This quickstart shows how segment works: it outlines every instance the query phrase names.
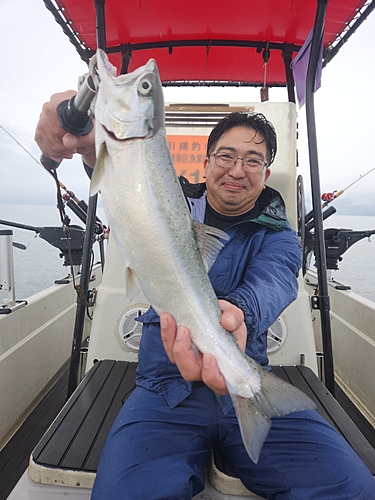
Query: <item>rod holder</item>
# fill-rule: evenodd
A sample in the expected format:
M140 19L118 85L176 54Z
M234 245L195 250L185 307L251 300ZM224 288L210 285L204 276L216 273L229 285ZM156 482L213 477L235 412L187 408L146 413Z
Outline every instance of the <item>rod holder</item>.
M85 376L87 359L88 355L88 348L86 347L82 347L80 350L80 359L79 374L79 378L78 383L80 383L84 377Z
M0 253L1 257L0 262L0 290L8 292L8 297L4 298L2 302L3 306L11 307L16 304L15 295L14 269L13 252L13 231L8 229L0 230Z
M316 353L317 361L318 377L323 384L325 383L324 364L324 355L322 352L318 352Z

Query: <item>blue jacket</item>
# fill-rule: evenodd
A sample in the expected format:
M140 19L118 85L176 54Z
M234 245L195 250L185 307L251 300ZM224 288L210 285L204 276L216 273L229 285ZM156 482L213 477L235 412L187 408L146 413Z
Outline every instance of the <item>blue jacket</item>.
M263 196L267 201L262 208L260 215L255 219L236 224L226 229L230 239L220 252L209 273L210 280L218 297L227 300L243 310L248 333L246 353L260 364L267 368L267 330L285 309L297 296L297 278L301 263L301 248L298 237L287 221L284 203L279 193L268 186L259 199ZM136 383L145 389L152 390L165 397L171 409L190 394L192 385L181 377L177 367L169 361L161 341L159 317L151 307L139 320L143 323ZM191 210L192 218L200 222L204 222L206 203L206 191L202 194L198 191L197 197L187 197Z

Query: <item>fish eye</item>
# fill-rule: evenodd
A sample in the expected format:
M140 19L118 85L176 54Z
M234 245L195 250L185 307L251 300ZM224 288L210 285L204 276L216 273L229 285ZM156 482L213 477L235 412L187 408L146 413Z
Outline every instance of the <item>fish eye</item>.
M139 82L138 87L138 93L143 96L147 96L150 95L153 89L153 85L149 78L144 78Z

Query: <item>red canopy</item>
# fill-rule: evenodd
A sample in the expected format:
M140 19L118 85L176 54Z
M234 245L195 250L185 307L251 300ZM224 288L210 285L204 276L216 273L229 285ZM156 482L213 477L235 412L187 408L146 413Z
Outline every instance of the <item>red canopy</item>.
M269 47L270 55L266 70L267 85L285 85L285 70L282 49L289 48L294 56L307 37L314 23L317 0L236 0L232 1L214 0L105 0L106 41L109 52L116 50L131 53L130 71L146 62L151 56L157 60L163 82L175 81L227 81L251 84L262 84L264 79L264 48ZM55 0L61 9L57 15L65 21L79 51L87 56L96 50L96 28L94 0ZM366 0L328 0L323 48L335 45L350 27L354 19L362 14ZM120 56L111 56L112 60L119 68L121 64Z

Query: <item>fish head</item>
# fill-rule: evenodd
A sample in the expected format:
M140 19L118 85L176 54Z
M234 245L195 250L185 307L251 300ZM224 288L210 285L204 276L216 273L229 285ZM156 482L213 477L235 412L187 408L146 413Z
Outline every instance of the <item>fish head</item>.
M116 76L116 69L110 62L104 50L98 49L97 54L97 62L100 80L99 89L95 109L95 118L104 129L107 135L114 141L121 141L131 139L142 139L153 137L164 125L164 103L162 87L156 61L152 58L143 66L128 74Z

